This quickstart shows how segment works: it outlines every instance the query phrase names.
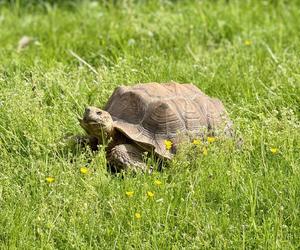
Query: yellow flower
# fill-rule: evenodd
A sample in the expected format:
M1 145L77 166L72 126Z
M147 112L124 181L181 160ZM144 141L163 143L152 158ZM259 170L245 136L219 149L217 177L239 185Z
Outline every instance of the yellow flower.
M164 142L166 150L170 150L172 147L172 143L173 145L172 141L168 140L165 140Z
M150 191L147 192L148 197L153 198L154 197L154 193Z
M87 174L89 170L88 169L87 167L82 167L81 166L80 171L82 174Z
M50 177L50 176L46 178L46 180L48 183L52 183L56 180L55 179L54 177Z
M214 137L209 137L208 135L207 140L209 143L212 143L216 141L216 138Z
M252 41L250 40L245 40L244 43L244 45L248 46L252 45Z
M270 149L271 153L273 154L277 154L278 152L278 148L273 147L271 148Z
M200 145L201 144L201 140L199 139L194 139L192 143L195 145Z
M206 156L207 156L208 152L206 148L204 146L203 151L203 155Z
M135 212L135 218L137 219L141 219L141 214L137 212L136 214Z
M126 193L127 197L132 197L134 194L134 192L132 191L127 191Z
M161 181L157 180L155 180L154 183L155 185L159 186L163 183Z

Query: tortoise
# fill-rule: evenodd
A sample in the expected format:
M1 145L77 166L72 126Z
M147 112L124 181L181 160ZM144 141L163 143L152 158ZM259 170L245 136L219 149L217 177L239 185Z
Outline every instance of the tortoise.
M187 138L191 139L205 136L205 133L211 133L219 129L229 136L232 132L232 124L221 101L206 95L193 84L181 84L173 82L164 84L156 83L151 83L139 84L132 86L121 86L116 88L107 103L103 110L92 106L86 108L82 118L79 118L80 125L87 133L92 142L98 144L104 144L108 142L106 150L108 163L118 171L127 170L140 171L138 170L147 171L147 166L143 159L143 153L150 152L162 159L171 159L175 154L179 144ZM170 143L166 148L166 142Z

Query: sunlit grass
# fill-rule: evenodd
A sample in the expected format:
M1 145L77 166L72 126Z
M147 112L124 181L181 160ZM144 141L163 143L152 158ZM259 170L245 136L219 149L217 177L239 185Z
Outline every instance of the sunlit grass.
M150 1L146 3L125 1L113 5L84 1L79 4L70 4L66 1L58 5L42 4L0 4L0 248L91 249L128 249L132 248L153 249L295 249L299 248L300 224L299 214L300 180L300 125L299 121L300 85L299 55L300 51L299 25L300 7L298 1L186 1L170 2ZM241 148L232 140L209 136L204 141L196 139L189 145L184 145L177 156L159 172L133 175L111 175L106 168L105 151L103 147L96 153L78 148L68 141L71 135L83 134L76 117L82 114L86 104L103 107L116 86L152 81L165 82L170 81L192 82L208 95L221 99L234 123L237 136L242 138ZM35 39L26 47L18 52L18 41L25 35ZM149 163L157 170L156 161L150 157ZM70 51L82 58L89 66L79 61ZM166 148L172 149L172 142L166 141Z

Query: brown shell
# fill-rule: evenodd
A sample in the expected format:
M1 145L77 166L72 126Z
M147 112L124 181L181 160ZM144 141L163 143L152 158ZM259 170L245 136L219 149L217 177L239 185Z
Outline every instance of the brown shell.
M116 88L109 100L105 108L111 115L114 121L115 128L122 132L138 144L146 149L154 148L156 153L167 158L171 158L173 152L165 149L165 140L170 140L175 144L179 142L179 134L191 134L197 136L206 129L215 129L225 123L230 123L223 105L218 99L210 98L202 92L195 86L191 84L167 83L163 84L155 83L148 83L127 87L123 86Z

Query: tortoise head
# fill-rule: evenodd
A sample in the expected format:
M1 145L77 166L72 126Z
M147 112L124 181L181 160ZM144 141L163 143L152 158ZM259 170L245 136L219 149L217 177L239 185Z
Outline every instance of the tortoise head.
M107 141L111 136L112 138L114 131L114 127L112 118L110 114L106 111L100 109L96 107L91 107L91 106L86 108L82 118L78 118L79 121L81 126L89 135L94 136L99 139L100 143L101 142Z

